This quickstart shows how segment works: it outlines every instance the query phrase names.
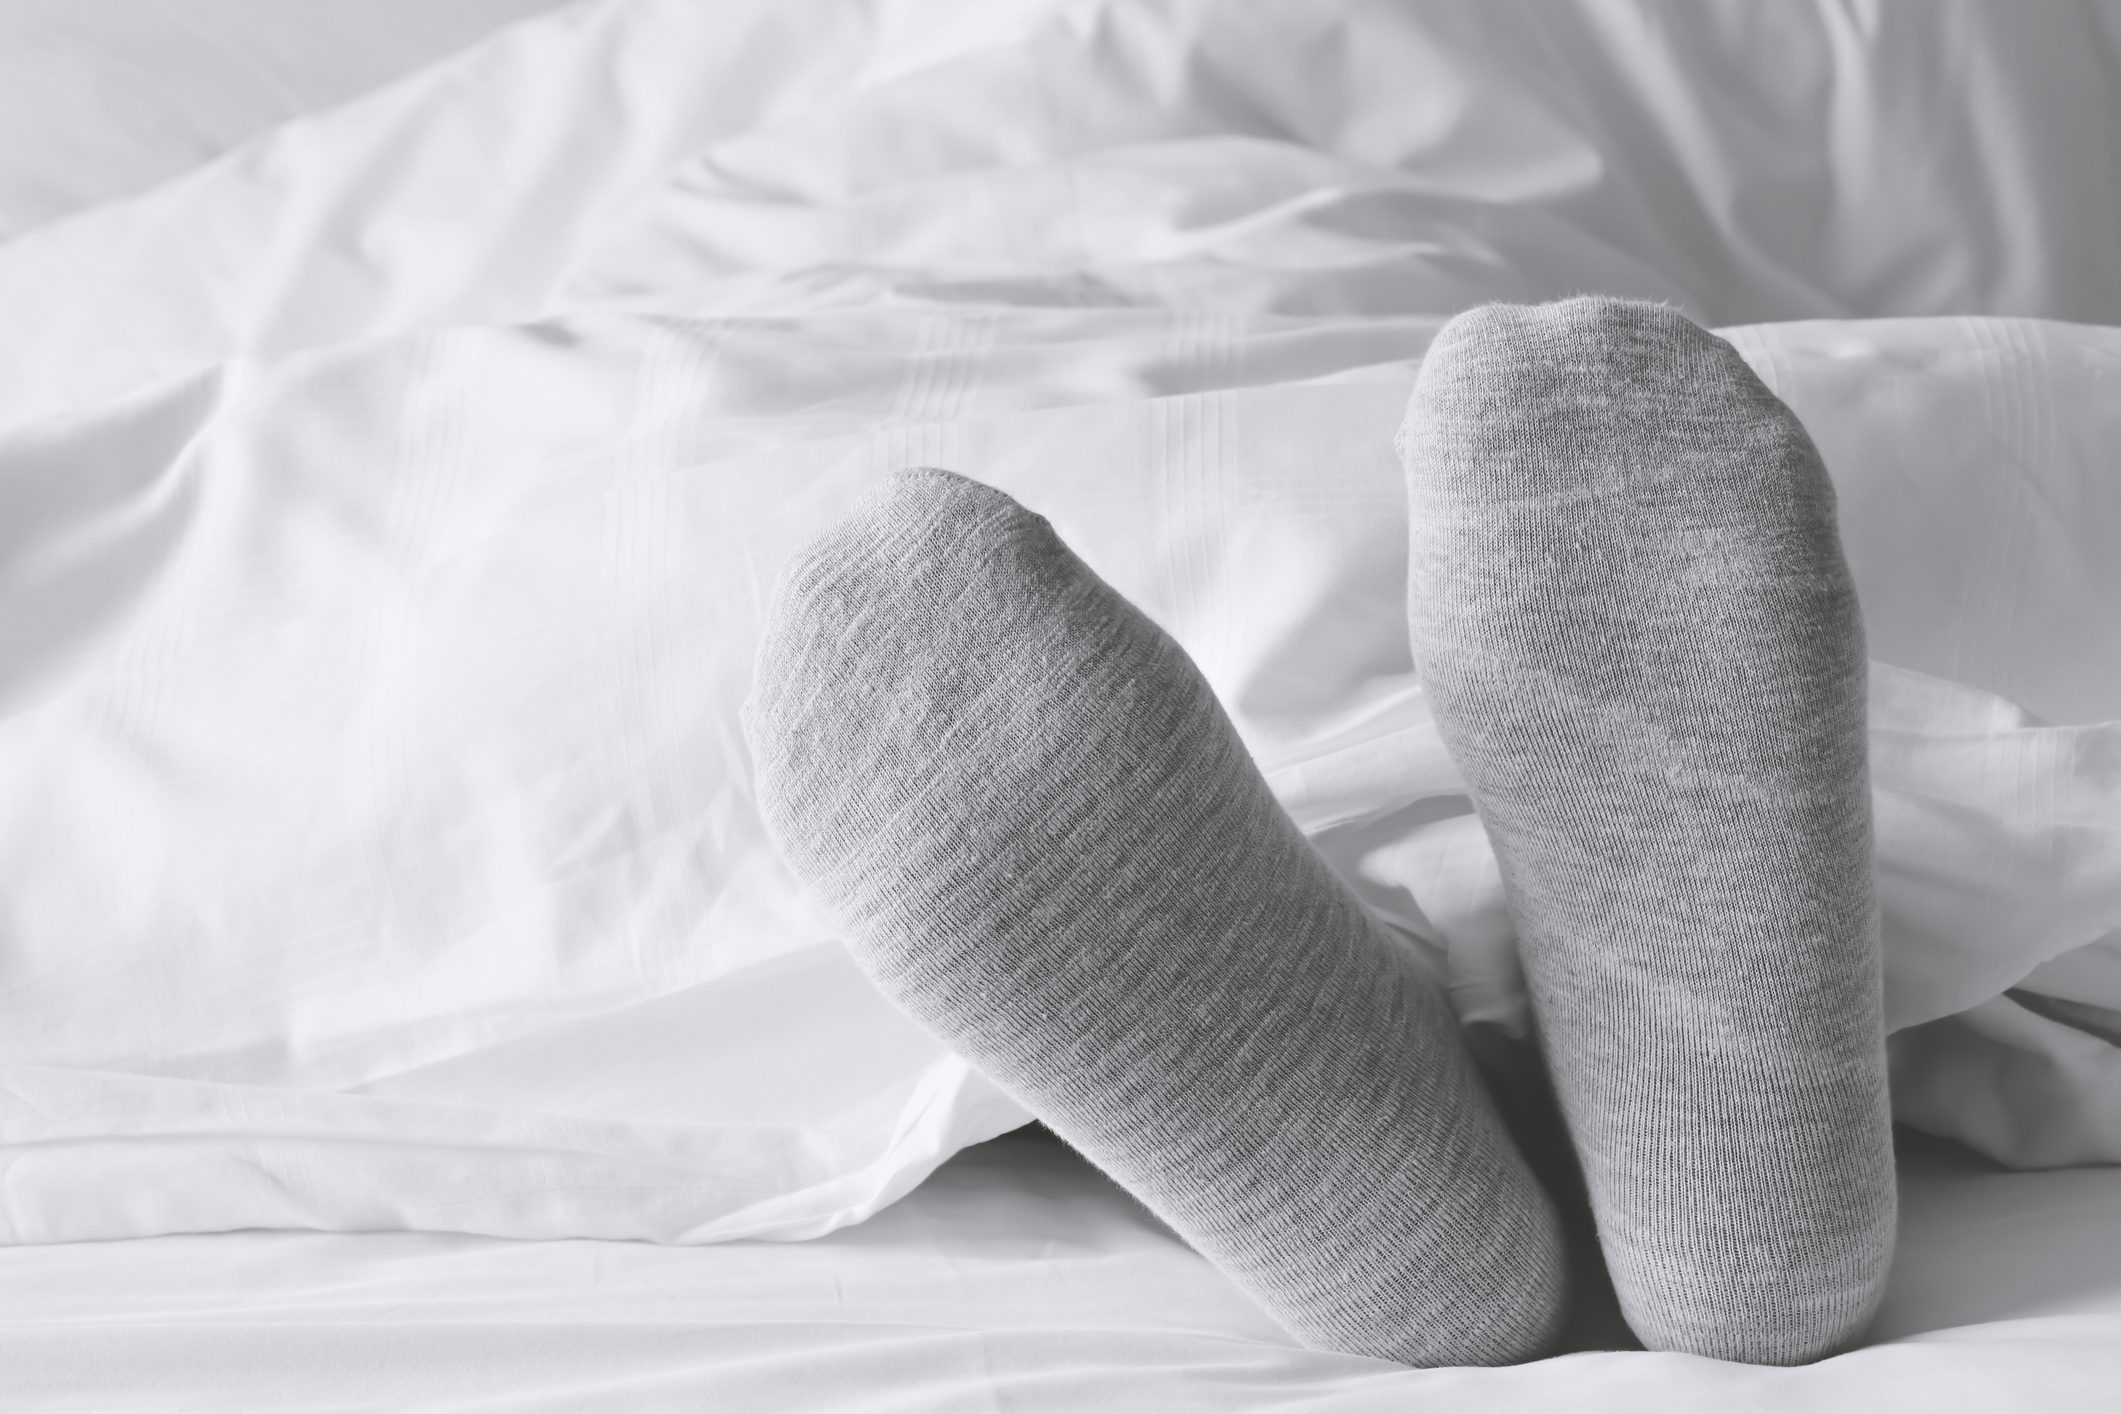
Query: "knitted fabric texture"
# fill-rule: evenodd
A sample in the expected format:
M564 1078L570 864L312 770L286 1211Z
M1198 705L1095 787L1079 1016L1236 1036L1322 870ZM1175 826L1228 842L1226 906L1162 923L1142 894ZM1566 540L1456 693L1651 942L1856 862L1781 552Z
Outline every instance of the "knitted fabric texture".
M1660 306L1587 299L1536 307L1487 306L1456 318L1440 334L1420 371L1401 441L1411 502L1410 633L1423 686L1497 853L1548 1064L1581 1162L1622 1310L1648 1347L1763 1363L1805 1362L1844 1346L1862 1329L1880 1299L1895 1227L1865 733L1865 654L1857 600L1837 539L1833 490L1807 433L1728 344Z
M1127 1188L1309 1345L1423 1365L1516 1362L1541 1352L1559 1327L1564 1279L1553 1211L1500 1125L1435 984L1325 865L1278 806L1205 681L1175 642L1080 563L1045 522L1002 493L941 471L904 471L789 567L776 590L746 720L765 821L799 878L837 915L849 948L883 992Z

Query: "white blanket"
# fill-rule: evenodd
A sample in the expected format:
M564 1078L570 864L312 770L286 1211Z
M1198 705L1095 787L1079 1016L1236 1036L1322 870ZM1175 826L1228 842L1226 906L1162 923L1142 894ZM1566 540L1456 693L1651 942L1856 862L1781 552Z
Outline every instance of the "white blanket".
M193 168L293 118L329 108L451 55L510 20L551 9L560 0L367 0L354 7L327 0L103 0L5 0L0 3L0 240L113 198L128 196Z
M1431 948L1469 1018L1523 1023L1491 860L1427 720L1398 625L1404 554L1390 430L1437 317L1473 299L1597 287L1682 300L1706 319L1984 311L2121 319L2115 246L2089 239L2121 206L2081 105L2121 105L2106 11L2058 5L2037 23L1964 4L1860 33L1831 5L1756 29L1749 6L1584 5L1555 19L1574 47L1469 1L1402 14L1310 6L600 2L558 11L350 106L293 122L182 178L0 244L0 963L0 1240L35 1241L262 1226L707 1240L812 1236L867 1216L1020 1112L869 993L758 834L736 722L762 597L778 562L881 469L939 461L1023 495L1196 654L1294 814L1381 912ZM1881 867L1900 1114L2024 1165L2121 1160L2117 1049L2097 1026L2121 1001L2120 613L2120 334L2054 322L1944 318L1761 325L1733 335L1823 445L1871 630ZM1813 138L1830 171L1788 172L1752 159L1762 123ZM1755 82L1714 62L1744 43L1778 55ZM1283 53L1337 81L1290 88Z
M584 0L334 112L301 119L143 195L14 238L0 266L0 424L97 402L228 358L459 323L511 321L623 300L658 311L787 313L881 298L1363 315L1448 313L1480 299L1550 297L1584 289L1677 301L1707 323L1940 314L2018 315L2121 324L2121 176L2109 139L2121 126L2121 13L2101 0L2052 0L2031 13L1972 0L1901 6L1590 0L1534 11L1465 0L1394 6L1339 0Z

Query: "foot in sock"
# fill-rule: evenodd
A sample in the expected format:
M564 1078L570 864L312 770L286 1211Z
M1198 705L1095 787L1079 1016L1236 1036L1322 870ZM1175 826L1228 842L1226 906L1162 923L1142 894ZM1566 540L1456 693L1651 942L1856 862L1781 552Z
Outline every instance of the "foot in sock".
M1850 1342L1875 1309L1890 1256L1896 1207L1886 1094L1865 736L1865 659L1858 605L1837 538L1833 490L1805 430L1726 343L1662 306L1587 299L1535 307L1485 306L1449 323L1423 363L1402 438L1411 503L1410 628L1423 686L1499 858L1545 1052L1585 1174L1622 1310L1647 1346L1767 1364L1809 1361Z
M1003 494L945 472L903 472L794 563L776 590L746 720L765 819L796 873L838 917L851 950L883 992L1131 1191L1309 1345L1417 1364L1514 1362L1540 1353L1558 1328L1564 1283L1554 1213L1499 1124L1435 984L1321 861L1277 804L1202 677L1170 637L1092 574L1039 518Z

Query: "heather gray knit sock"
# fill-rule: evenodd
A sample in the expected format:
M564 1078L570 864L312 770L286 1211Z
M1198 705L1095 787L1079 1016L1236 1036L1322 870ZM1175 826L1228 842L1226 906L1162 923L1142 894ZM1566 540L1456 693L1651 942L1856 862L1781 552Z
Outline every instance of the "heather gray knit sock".
M1411 500L1411 636L1425 691L1499 856L1546 1055L1585 1174L1622 1310L1647 1346L1771 1364L1811 1360L1853 1339L1876 1307L1892 1246L1895 1198L1886 1093L1865 738L1865 656L1857 602L1837 539L1833 491L1805 430L1726 343L1660 306L1587 299L1536 307L1486 306L1447 324L1423 364L1402 438Z
M746 719L765 819L797 875L835 912L854 955L886 994L1129 1189L1308 1344L1417 1364L1510 1362L1538 1354L1558 1328L1564 1276L1552 1210L1502 1129L1435 986L1319 859L1273 798L1204 680L1170 638L1088 570L1039 518L1002 493L942 471L905 471L793 563L777 588Z

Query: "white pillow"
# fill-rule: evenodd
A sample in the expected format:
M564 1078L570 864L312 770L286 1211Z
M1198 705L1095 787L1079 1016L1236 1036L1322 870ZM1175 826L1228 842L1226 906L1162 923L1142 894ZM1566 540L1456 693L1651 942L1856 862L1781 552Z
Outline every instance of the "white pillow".
M780 562L880 472L923 461L979 474L1047 514L1093 566L1180 636L1218 688L1284 801L1380 910L1432 942L1476 1018L1512 1007L1491 864L1423 710L1403 639L1404 504L1390 437L1431 321L1200 321L1126 312L993 313L726 324L619 318L453 333L227 370L133 404L0 437L0 965L0 1160L9 1174L0 1240L61 1240L262 1225L702 1240L815 1234L875 1211L955 1149L1024 1117L865 988L761 837L737 722L764 597ZM2121 611L2121 489L2108 474L2121 406L2097 395L2121 356L2121 332L1935 321L1752 329L1740 344L1810 421L1842 489L1845 532L1882 668L1875 731L1891 1006L1903 1026L1975 1004L2121 924L2115 724L2043 729L1983 693L1992 687L2082 718L2121 702L2121 662L2066 651ZM1978 616L1890 591L1944 548L2015 612Z

